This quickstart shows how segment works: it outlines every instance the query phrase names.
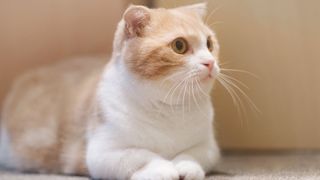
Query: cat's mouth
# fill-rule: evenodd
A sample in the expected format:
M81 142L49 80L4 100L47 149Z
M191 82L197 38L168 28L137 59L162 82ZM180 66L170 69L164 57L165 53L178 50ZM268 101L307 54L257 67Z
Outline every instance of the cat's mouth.
M200 78L201 81L204 82L211 81L215 79L215 78L218 74L218 70L215 69L210 72L208 71L203 71L203 72L199 74Z

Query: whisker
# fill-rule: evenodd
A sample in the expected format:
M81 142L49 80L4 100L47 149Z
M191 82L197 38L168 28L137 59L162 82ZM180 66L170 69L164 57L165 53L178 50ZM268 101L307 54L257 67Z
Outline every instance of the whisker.
M209 95L203 91L203 90L200 85L199 80L199 78L197 78L196 82L198 87L199 87L200 92L206 97L210 97L210 95Z
M217 6L219 7L214 8L205 19L204 23L205 21L205 24L208 24L208 21L210 21L212 17L216 12L222 8L222 6Z
M225 80L224 78L225 82L229 83L229 84L237 89L246 99L249 103L257 112L261 113L261 111L259 109L254 103L251 99L241 88L231 81L226 79Z
M211 119L209 118L212 118L208 116L201 108L198 102L197 103L197 98L194 96L195 101L198 108L201 113L204 117L205 118ZM203 98L204 97L199 95L203 95L201 94L200 93L200 88L202 87L200 87L196 84L198 86L194 86L198 89L197 93L198 91L199 97L199 98ZM195 81L196 81L200 78L196 78ZM206 98L205 96L204 98Z
M189 83L188 90L188 110L190 113L191 109L191 89L192 91L191 87L192 88L191 84L190 85ZM190 78L190 80L192 84L193 78Z
M170 104L172 104L172 97L177 89L182 85L183 85L183 84L186 80L192 76L192 74L190 74L194 72L191 72L186 75L188 76L186 77L180 82L179 83L173 90L170 96ZM166 101L166 98L165 99Z
M180 86L181 86L181 85L185 80L186 78L187 80L188 76L183 79L183 80L178 82L173 85L167 93L162 101L165 103L166 103L168 97L170 96L170 102L169 104L171 108L172 112L174 112L172 102L171 97L174 93L176 89Z
M162 87L165 82L169 80L172 80L172 78L185 73L187 72L183 71L178 71L178 72L171 75L162 80L162 81L160 85Z
M234 105L236 106L237 110L239 116L242 117L241 113L242 111L242 107L241 100L237 95L237 94L232 88L232 87L225 82L221 77L217 77L219 83L220 81L220 83L227 91L231 97Z
M172 92L170 95L170 103L173 107L173 104L179 104L180 97L181 95L181 91L183 90L185 83L185 81L190 77L186 77L183 81L180 82L178 86L176 86L176 87ZM172 102L174 94L176 93L176 89L177 91L180 87L180 91L178 92L177 99L175 103L173 102ZM174 112L173 108L172 111Z
M245 84L241 81L235 78L225 74L220 73L219 76L222 76L226 79L232 80L236 82L244 87L249 90L250 88Z
M228 93L233 95L236 102L235 107L236 105L237 112L240 119L241 124L242 128L244 126L244 122L246 122L246 124L248 124L247 117L247 111L243 102L242 101L242 100L238 94L233 88L232 86L231 86L227 83L221 78L220 79L220 83L230 92Z
M214 22L213 22L207 25L207 26L212 28L214 25L224 24L224 22L222 21L216 21Z
M194 81L195 81L193 78L192 83L192 95L193 99L196 104L196 105L199 109L200 110L201 110L200 105L199 105L194 93Z
M184 89L182 101L183 116L183 120L185 120L185 99L186 91L188 84L188 80L190 79L187 79L184 86Z
M221 71L230 72L237 72L247 74L256 78L256 79L260 79L260 77L251 72L243 70L236 69L232 69L220 68Z
M228 61L224 61L223 63L221 62L217 63L219 64L219 67L221 67L225 65L230 64L230 62Z
M234 88L235 86L227 80L224 79L225 84L231 89L232 89L232 90L237 97L242 111L239 116L242 117L242 120L243 118L248 125L247 116L247 109L244 107L246 107L243 102L243 101L240 96L240 95L238 95L237 91L235 91L239 89L234 90ZM249 106L251 109L251 104L249 103L250 106ZM246 98L247 102L249 101ZM241 93L242 96L243 94ZM256 112L258 111L253 111ZM243 126L243 123L242 124Z

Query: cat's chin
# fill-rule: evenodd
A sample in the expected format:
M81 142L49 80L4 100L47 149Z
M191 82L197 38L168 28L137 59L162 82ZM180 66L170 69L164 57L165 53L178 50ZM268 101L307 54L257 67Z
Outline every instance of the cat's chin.
M210 91L214 84L215 80L215 76L207 76L200 79L200 86L206 90Z
M210 83L214 81L215 77L212 75L207 75L205 76L200 78L200 82L205 83Z

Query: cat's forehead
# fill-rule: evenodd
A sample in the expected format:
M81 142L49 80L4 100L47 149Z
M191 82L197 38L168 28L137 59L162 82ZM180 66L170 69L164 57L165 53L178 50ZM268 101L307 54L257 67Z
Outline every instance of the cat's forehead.
M154 11L152 21L152 32L154 33L167 34L179 34L183 36L198 36L196 37L214 35L214 32L206 26L204 22L201 17L197 14L190 12L182 11L175 9L159 9Z

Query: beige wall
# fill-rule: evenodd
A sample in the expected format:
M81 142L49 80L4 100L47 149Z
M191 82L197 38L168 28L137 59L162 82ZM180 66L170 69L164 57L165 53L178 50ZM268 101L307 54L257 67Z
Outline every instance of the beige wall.
M119 20L126 5L126 1L117 1L95 0L30 0L26 1L22 0L0 0L0 102L2 102L3 97L14 77L27 69L62 59L69 56L85 54L102 53L110 52L112 44L113 34L116 24Z
M213 26L217 32L222 48L221 60L225 67L247 70L254 73L260 77L259 79L233 72L233 76L245 82L250 88L247 93L262 111L258 116L248 107L247 117L239 118L230 97L223 88L219 85L214 92L214 99L217 116L217 132L220 143L224 148L253 149L320 149L320 143L320 37L320 10L320 1L314 0L303 1L299 0L209 0L210 10L220 7L211 19L211 23L219 21L224 22ZM159 4L165 6L172 6L194 1L177 1L159 0Z

